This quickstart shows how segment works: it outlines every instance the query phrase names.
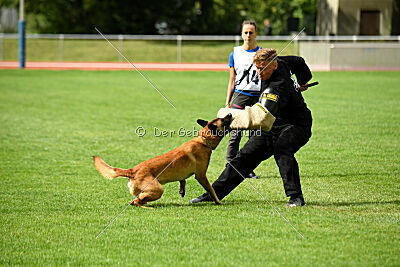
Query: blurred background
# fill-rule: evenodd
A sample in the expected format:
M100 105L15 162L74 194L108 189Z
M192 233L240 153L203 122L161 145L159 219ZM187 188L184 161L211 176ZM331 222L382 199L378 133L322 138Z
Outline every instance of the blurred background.
M208 62L225 63L233 46L241 44L240 31L242 21L250 19L257 22L259 46L282 49L292 37L305 27L300 36L282 53L302 55L312 64L322 69L342 69L357 58L364 59L356 66L373 66L386 69L400 69L400 51L400 0L154 0L150 2L135 0L104 1L86 0L25 0L24 7L26 26L26 61L122 61L121 57L105 45L99 34L95 30L95 26L105 34L125 53L136 61L145 62ZM18 61L18 39L19 1L11 0L0 0L0 61ZM334 58L340 62L345 61L340 68L333 65ZM375 55L367 49L376 49Z

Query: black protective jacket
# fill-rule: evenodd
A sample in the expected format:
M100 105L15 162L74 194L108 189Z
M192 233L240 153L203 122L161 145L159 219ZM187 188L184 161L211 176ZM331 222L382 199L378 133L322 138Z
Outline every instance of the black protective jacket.
M312 118L310 110L308 109L301 92L296 83L292 75L296 75L298 84L303 85L307 83L312 77L311 71L305 62L303 58L295 56L282 56L277 58L278 66L271 76L268 80L262 81L261 88L262 93L259 102L269 110L276 118L271 131L277 130L283 126L288 124L300 126L306 128L307 130L311 130Z

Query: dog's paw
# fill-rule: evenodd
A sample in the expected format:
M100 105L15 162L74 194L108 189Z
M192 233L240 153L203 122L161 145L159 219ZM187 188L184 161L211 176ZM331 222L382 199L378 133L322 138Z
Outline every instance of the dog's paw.
M179 193L183 199L184 195L185 197L185 191L181 190L180 189Z

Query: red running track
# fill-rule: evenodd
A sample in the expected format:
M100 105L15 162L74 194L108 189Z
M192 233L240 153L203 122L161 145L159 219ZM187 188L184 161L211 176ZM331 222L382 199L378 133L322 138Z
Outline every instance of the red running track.
M130 63L116 62L26 62L25 69L38 69L61 70L134 70L135 65L140 70L152 70L175 71L228 71L229 69L228 64L210 63L138 63L134 63L133 67ZM20 64L16 61L0 61L0 69L18 69Z

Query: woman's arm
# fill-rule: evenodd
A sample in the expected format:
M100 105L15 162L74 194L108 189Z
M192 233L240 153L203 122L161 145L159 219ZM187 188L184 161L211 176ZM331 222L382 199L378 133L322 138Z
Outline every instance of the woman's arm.
M229 103L231 102L234 90L235 90L235 79L236 75L235 72L235 68L231 67L229 69L229 78L228 89L226 93L226 96L225 107L229 107Z
M236 76L234 67L230 67L230 76L227 91L227 95L226 100L225 107L229 107L230 106L230 102L232 98L234 92L235 86L235 76Z

